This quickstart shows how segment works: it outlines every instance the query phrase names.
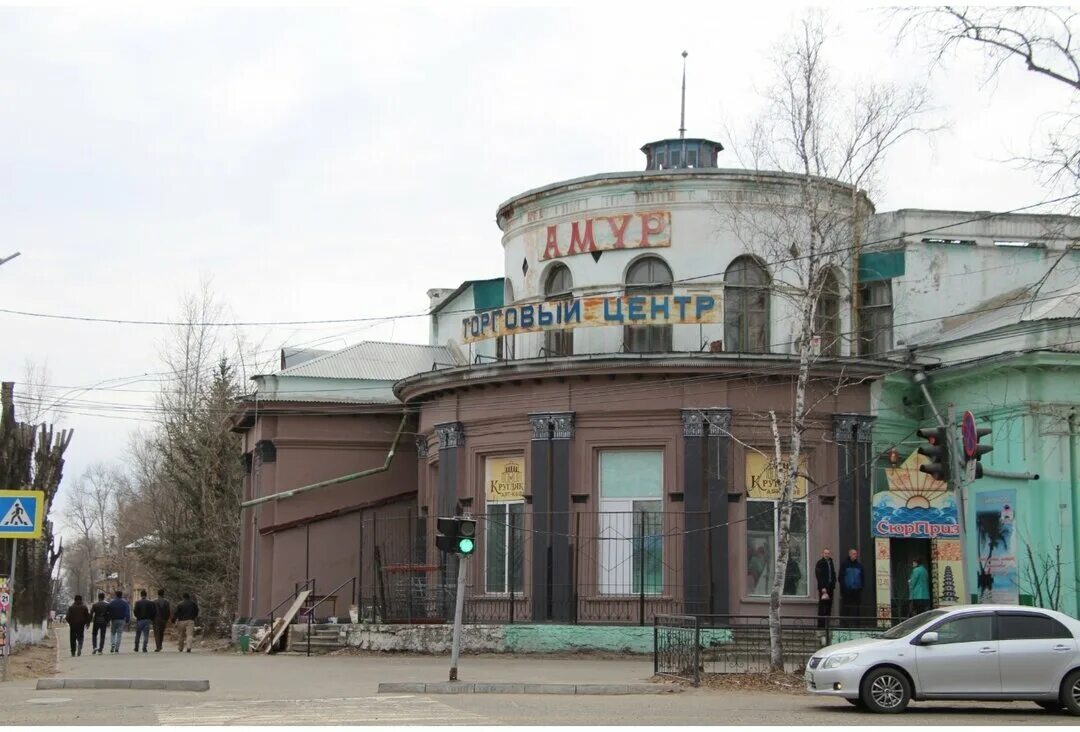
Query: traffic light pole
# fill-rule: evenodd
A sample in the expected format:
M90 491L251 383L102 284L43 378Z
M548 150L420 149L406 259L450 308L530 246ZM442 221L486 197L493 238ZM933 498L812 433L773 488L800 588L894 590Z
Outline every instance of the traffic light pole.
M952 403L948 404L946 422L943 426L946 432L949 458L950 487L953 491L957 504L958 527L960 535L961 565L964 576L963 590L966 594L964 605L971 594L971 588L967 585L973 579L977 580L977 576L971 572L971 562L967 541L965 501L967 484L962 457L962 447L957 436L956 406ZM978 603L979 592L975 591L975 596Z
M458 556L458 570L454 625L453 630L451 665L449 673L449 681L457 681L461 631L466 580L466 556Z

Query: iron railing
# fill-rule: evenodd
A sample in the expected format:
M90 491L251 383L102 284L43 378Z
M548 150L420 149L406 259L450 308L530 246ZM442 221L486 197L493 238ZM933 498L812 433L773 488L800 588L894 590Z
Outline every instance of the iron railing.
M768 616L732 615L660 615L654 619L654 672L690 681L696 686L699 682L701 674L756 673L771 671L771 633ZM823 647L848 640L880 635L901 619L869 619L861 617L781 617L780 630L783 670L792 673L801 672L813 655Z

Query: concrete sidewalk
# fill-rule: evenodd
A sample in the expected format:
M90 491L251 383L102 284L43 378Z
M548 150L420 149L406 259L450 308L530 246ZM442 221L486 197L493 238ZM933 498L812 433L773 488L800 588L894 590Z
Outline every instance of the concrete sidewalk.
M60 654L58 678L70 679L207 679L210 683L210 691L198 694L198 698L295 698L376 696L380 682L438 683L448 681L449 658L374 653L357 655L319 656L218 653L198 650L182 654L174 650L165 650L160 653L135 653L125 649L121 653L71 658L65 654ZM644 683L652 674L652 660L551 659L533 656L486 655L461 657L459 668L459 680L471 683L554 684L565 685L623 685Z

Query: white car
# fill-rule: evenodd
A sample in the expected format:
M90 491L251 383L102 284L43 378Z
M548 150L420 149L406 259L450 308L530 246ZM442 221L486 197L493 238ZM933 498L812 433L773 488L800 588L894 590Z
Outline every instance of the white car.
M844 698L851 703L879 713L899 713L913 700L961 700L994 701L1029 700L1048 710L1064 710L1080 716L1080 621L1058 612L1029 607L972 605L927 611L897 625L879 637L836 644L820 649L808 662L804 676L809 694Z

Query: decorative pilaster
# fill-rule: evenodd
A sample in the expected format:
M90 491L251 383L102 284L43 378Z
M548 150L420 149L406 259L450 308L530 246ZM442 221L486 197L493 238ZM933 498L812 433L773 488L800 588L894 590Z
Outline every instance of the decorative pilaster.
M851 441L860 415L849 413L839 413L833 415L833 439L837 442L843 443Z
M725 408L715 408L706 410L706 417L708 425L708 432L709 436L729 437L732 419L732 410Z
M545 414L530 414L529 419L532 432L532 440L547 440L549 437L549 415Z
M876 416L866 415L857 415L854 417L856 425L856 441L859 443L872 443L872 437L873 425L877 418Z
M575 432L574 412L568 412L566 413L554 413L549 416L550 422L552 429L552 439L557 440L569 440L573 439Z
M683 496L687 530L683 538L685 563L683 577L686 612L693 614L722 614L728 612L730 603L728 516L728 476L730 459L732 411L726 408L682 409L684 447Z
M463 425L459 422L442 423L435 426L435 432L438 440L439 450L452 449L465 446L465 437Z
M569 543L570 521L570 458L575 429L574 412L529 414L532 433L529 488L532 496L533 527L541 530L533 536L531 578L533 619L537 621L568 621L573 617L572 592L572 566Z

